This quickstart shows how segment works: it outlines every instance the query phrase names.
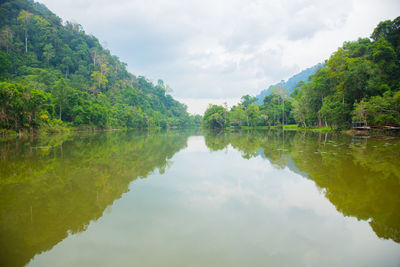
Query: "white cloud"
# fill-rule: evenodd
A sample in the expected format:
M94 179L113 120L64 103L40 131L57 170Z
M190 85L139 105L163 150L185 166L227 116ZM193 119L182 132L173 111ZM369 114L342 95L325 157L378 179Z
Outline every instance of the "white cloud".
M221 98L231 99L240 97L245 94L256 94L270 84L288 78L299 71L325 60L345 41L369 36L375 26L382 20L393 19L400 14L400 4L395 0L337 0L331 1L309 0L272 0L268 1L254 0L250 1L228 0L213 1L209 0L196 1L160 0L146 1L116 0L112 1L74 0L42 0L49 8L65 20L71 20L80 23L87 32L96 36L102 41L106 41L111 52L127 63L130 71L138 75L143 75L154 80L161 78L173 88L175 97L188 99Z
M210 103L211 104L220 105L225 105L226 103L229 108L230 108L234 105L235 105L239 102L240 98L225 98L221 99L209 98L177 98L177 100L187 105L188 109L188 112L192 114L198 114L202 115Z

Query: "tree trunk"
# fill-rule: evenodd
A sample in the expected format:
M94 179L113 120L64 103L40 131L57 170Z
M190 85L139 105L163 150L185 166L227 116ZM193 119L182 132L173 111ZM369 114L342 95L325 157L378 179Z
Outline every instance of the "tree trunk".
M25 54L27 54L28 50L27 42L28 38L27 28L26 30L25 28Z
M318 121L319 127L322 127L322 119L319 113L318 114Z
M285 121L284 118L284 98L282 97L283 108L282 111L282 128L283 126Z
M59 112L60 111L59 118L61 121L62 115L62 108L60 104Z

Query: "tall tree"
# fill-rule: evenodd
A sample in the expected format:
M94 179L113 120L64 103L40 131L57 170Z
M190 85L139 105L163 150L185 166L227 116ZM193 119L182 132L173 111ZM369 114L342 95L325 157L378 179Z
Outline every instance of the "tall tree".
M25 36L25 54L29 53L28 52L28 29L29 23L31 19L32 15L33 14L25 10L21 10L18 16L17 20L21 22L23 24Z
M54 94L56 98L56 102L59 108L59 119L62 120L62 113L67 104L67 97L69 93L70 89L63 78L62 78L56 82L54 88L53 87Z

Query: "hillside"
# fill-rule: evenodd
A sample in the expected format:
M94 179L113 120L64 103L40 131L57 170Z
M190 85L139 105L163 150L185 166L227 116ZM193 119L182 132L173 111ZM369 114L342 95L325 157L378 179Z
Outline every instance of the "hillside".
M177 101L169 94L170 88L160 79L155 85L143 76L135 76L127 71L126 64L122 62L108 50L102 47L96 37L86 34L81 25L62 20L41 4L30 0L15 0L11 1L2 1L0 5L0 92L1 96L0 111L0 129L7 129L21 132L60 125L86 126L101 128L132 128L186 126L195 123L196 118L189 115L184 104Z
M264 97L271 94L276 86L278 85L282 85L284 90L288 96L295 90L296 86L300 81L307 82L309 78L309 76L313 75L317 70L323 66L323 65L319 63L311 67L304 70L288 79L285 83L285 81L280 81L282 82L272 85L271 85L266 89L260 92L260 94L256 95L257 99L255 103L261 105L263 104Z
M256 105L257 98L246 95L241 98L241 102L229 110L222 106L212 105L205 112L203 118L203 124L210 128L221 128L229 126L248 126L252 127L261 126L270 126L295 123L299 126L304 127L316 126L340 129L354 127L365 129L377 128L398 131L400 123L400 16L392 20L381 21L372 32L370 37L346 42L331 55L322 68L317 65L301 74L314 73L307 82L299 83L293 91L292 87L297 79L306 77L306 75L297 75L285 82L276 85L263 92L267 97L259 95L258 100L263 99L262 105Z

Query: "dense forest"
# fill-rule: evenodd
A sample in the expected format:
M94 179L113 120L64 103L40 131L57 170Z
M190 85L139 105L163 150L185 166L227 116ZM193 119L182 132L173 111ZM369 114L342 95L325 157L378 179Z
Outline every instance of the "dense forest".
M272 89L273 93L264 97L263 105L256 105L257 98L249 95L243 96L240 103L229 110L225 106L210 105L204 114L203 123L206 127L217 128L235 125L260 126L287 124L297 124L302 127L317 126L327 126L339 128L348 128L354 124L366 126L400 126L400 16L393 20L382 21L374 30L370 38L361 38L356 41L346 42L331 56L307 82L299 82L293 92L288 96L280 83Z
M107 49L103 48L95 37L85 33L81 25L62 20L50 11L42 4L29 0L0 1L0 129L14 130L20 132L33 132L36 128L55 129L59 126L86 126L100 128L132 128L188 126L200 123L200 116L191 116L187 113L185 105L177 101L169 94L170 88L161 79L154 84L144 77L130 74L123 63Z

